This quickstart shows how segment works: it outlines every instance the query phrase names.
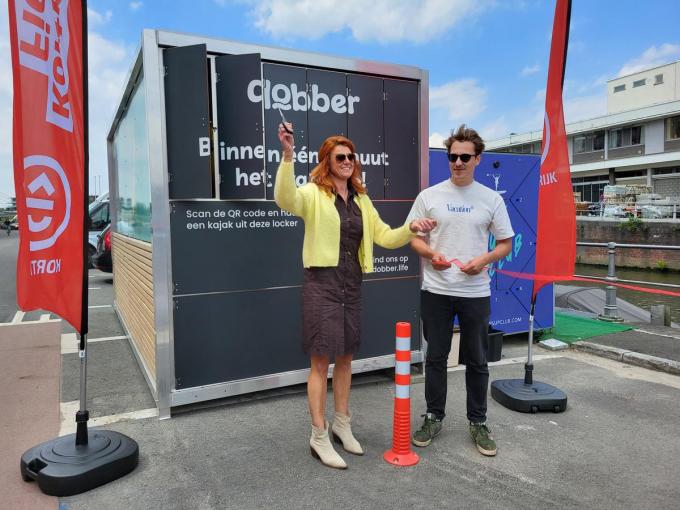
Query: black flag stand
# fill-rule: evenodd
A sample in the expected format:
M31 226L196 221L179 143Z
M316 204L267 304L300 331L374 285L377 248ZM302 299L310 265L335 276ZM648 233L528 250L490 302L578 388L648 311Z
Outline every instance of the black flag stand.
M491 383L491 397L505 407L519 412L532 413L544 411L562 412L566 410L567 400L566 394L557 388L545 383L533 381L533 360L532 356L534 319L536 296L534 295L531 302L531 309L529 318L528 352L524 379L504 379L496 380Z
M27 481L36 480L42 492L54 496L68 496L84 492L119 478L133 470L138 464L139 448L134 440L115 431L100 430L88 431L89 413L86 408L88 307L88 225L89 217L87 208L89 191L88 91L87 0L82 0L83 96L84 154L83 197L83 266L82 309L79 345L80 371L80 405L75 417L76 433L51 440L31 448L22 455L20 465L22 480Z

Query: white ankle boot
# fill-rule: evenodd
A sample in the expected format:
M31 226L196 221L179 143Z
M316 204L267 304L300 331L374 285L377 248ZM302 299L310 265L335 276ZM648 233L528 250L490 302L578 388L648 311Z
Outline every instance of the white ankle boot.
M332 426L332 432L335 441L341 443L347 452L357 455L363 455L364 452L360 444L353 435L350 424L351 420L351 415L345 415L336 411L334 416L334 420Z
M327 466L339 469L346 469L347 465L340 455L335 451L330 441L328 430L329 429L328 422L325 422L325 428L321 429L312 425L312 432L310 440L311 455L318 459Z

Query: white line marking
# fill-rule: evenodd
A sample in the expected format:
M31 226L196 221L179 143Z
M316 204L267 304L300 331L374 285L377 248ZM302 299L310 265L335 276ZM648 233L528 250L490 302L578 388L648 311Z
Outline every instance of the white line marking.
M21 311L17 311L14 316L13 321L12 319L12 324L14 324L22 322L23 318L24 318L25 312Z
M76 333L67 333L61 335L61 354L73 354L79 352L79 342ZM127 339L127 336L113 336L111 337L88 338L87 341L88 344L106 341Z
M128 337L124 335L122 336L101 337L97 338L88 338L88 343L93 342L97 342L113 340L118 340L125 339Z
M88 427L92 427L101 426L128 420L136 420L157 417L158 413L157 408L150 408L141 410L100 417L91 418L88 422ZM79 401L60 403L61 420L59 436L62 436L76 432L75 414L79 409Z
M89 308L87 309L103 308L107 308L113 306L111 305L92 305L87 307Z
M665 337L680 340L680 336L677 336L666 334L655 332L649 331L642 329L637 329L636 327L635 331L641 332L647 334Z
M98 287L88 287L88 290L99 290L102 288Z
M513 358L503 359L497 362L490 362L488 367L500 366L521 363L526 363L526 357L520 357L518 358ZM532 356L532 361L542 361L540 360L559 358L564 357L560 354L546 354L544 355L536 355ZM459 371L465 370L465 365L459 365L447 369L448 372Z

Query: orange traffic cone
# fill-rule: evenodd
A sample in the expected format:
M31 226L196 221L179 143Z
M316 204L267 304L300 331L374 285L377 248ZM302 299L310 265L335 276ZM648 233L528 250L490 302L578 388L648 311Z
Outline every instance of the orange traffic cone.
M406 322L397 322L396 327L395 381L394 417L393 430L393 444L392 449L385 452L383 456L386 462L399 466L412 466L419 462L419 456L410 450L410 386L411 324Z

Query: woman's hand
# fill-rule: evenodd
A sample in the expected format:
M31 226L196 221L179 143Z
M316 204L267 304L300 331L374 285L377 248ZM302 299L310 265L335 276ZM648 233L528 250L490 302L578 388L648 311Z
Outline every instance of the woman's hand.
M278 133L278 137L280 141L283 153L284 158L283 159L288 162L292 161L293 152L294 146L294 137L292 133L293 129L292 123L288 122L284 123L290 132L289 134L284 127L283 123L279 123Z
M414 233L419 232L423 233L427 233L434 229L437 224L436 220L429 218L419 218L412 221L409 225L409 229Z

